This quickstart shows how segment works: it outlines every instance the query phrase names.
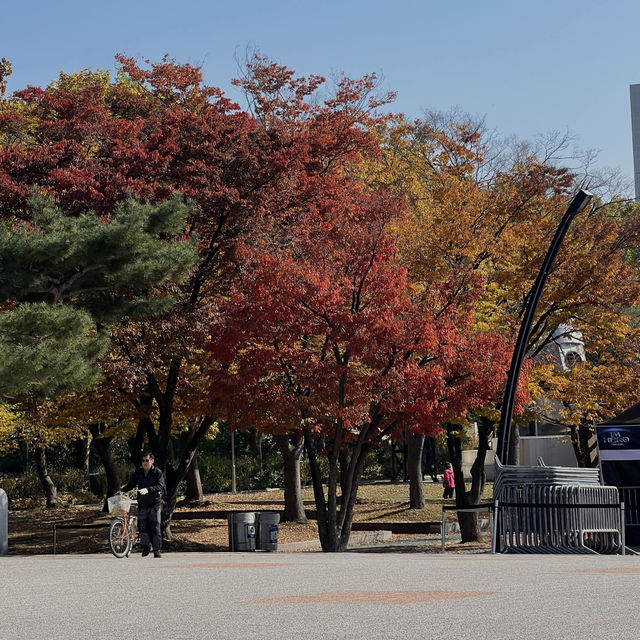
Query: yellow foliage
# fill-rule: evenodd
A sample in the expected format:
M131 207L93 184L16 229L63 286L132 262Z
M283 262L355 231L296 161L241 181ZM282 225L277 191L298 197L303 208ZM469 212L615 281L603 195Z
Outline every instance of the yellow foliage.
M47 86L47 90L55 89L71 93L84 89L92 87L100 87L104 89L108 88L111 83L111 79L110 72L105 70L98 70L94 71L88 68L83 70L78 71L68 74L61 71L58 79Z
M399 116L377 130L383 153L362 168L362 178L373 187L385 187L407 198L408 216L395 229L398 240L398 261L406 267L418 294L446 305L453 298L466 309L473 308L473 331L500 331L513 340L529 292L574 188L573 175L534 155L514 155L496 171L487 170L484 143L477 129L464 122L424 120L411 123ZM530 370L528 387L533 400L546 398L562 404L562 419L569 424L606 418L639 399L637 368L639 336L634 315L623 311L640 304L640 281L636 248L640 234L640 208L637 204L601 205L583 213L570 227L543 292L529 344L529 355L537 354L559 324L567 324L582 332L589 361L567 373L551 362L540 361Z

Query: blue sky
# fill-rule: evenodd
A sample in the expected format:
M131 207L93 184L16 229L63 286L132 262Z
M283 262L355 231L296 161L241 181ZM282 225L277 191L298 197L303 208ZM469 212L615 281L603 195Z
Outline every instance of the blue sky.
M587 0L482 0L321 0L248 0L224 1L111 0L103 3L87 0L0 0L0 56L11 60L14 70L8 89L13 90L29 85L46 85L62 70L69 72L87 67L112 69L114 53L157 60L166 52L181 62L202 65L206 82L224 89L233 99L241 100L229 81L238 74L236 59L244 59L247 48L254 49L304 74L328 75L341 72L356 76L373 71L383 76L383 88L399 92L395 109L416 117L425 109L448 110L455 107L477 116L484 116L488 125L503 134L529 138L552 131L571 131L582 148L599 150L599 166L618 167L627 178L633 175L628 84L640 82L640 1L610 0L606 3Z

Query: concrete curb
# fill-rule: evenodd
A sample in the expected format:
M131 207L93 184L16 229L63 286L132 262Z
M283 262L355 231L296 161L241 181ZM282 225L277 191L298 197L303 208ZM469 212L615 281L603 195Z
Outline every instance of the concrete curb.
M387 542L392 539L392 535L391 531L385 530L373 531L358 533L354 533L350 536L348 548L356 546L369 545L381 542ZM312 550L321 550L320 540L316 540L296 542L292 543L278 544L278 551L294 551L311 549Z
M378 530L352 533L349 540L348 548L362 546L366 546L382 542L388 542L393 539L393 535L391 531L387 530ZM319 540L313 540L291 543L278 543L278 551L320 550L321 546ZM451 522L446 524L446 534L450 534L459 533L459 524L456 522ZM491 521L488 519L479 519L479 527L481 531L488 531ZM436 531L432 532L435 534L441 534L439 525Z

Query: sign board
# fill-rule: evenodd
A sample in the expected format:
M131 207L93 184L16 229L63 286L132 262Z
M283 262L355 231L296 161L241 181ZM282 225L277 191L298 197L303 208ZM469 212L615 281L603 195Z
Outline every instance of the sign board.
M603 484L621 487L640 487L640 426L634 425L601 424L595 426L599 453L599 457L602 473Z

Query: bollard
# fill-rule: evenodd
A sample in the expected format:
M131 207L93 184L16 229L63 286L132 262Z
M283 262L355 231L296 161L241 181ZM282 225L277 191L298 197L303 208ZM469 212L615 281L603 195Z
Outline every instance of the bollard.
M625 504L623 500L620 504L620 531L621 541L620 539L621 545L621 555L626 555L626 550L625 527Z
M493 524L492 531L492 546L491 553L495 554L497 550L498 521L499 505L497 498L494 502Z
M0 555L4 555L7 554L8 548L8 498L6 492L0 488Z

